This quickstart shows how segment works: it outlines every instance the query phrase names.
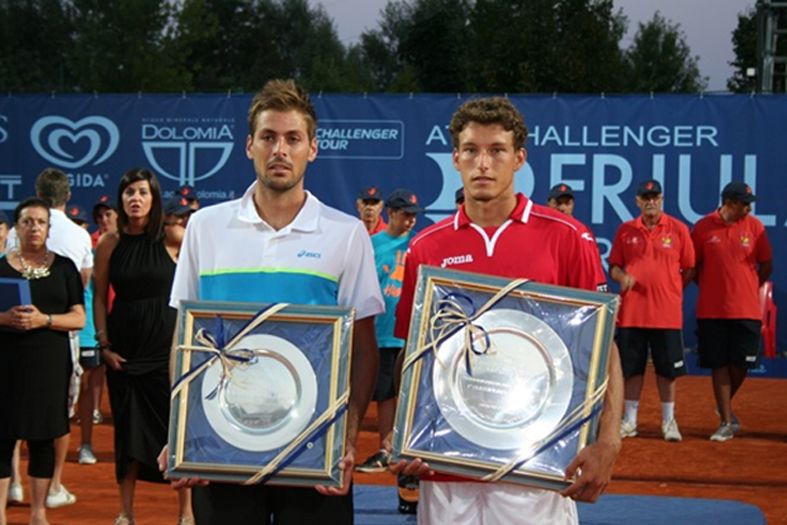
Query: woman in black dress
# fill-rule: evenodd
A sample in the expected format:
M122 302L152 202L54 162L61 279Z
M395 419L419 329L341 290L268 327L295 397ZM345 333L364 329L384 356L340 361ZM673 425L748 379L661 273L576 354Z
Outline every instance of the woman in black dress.
M177 312L168 306L175 265L175 255L163 243L161 192L156 176L147 169L134 168L121 177L118 193L118 234L104 234L96 248L93 311L96 334L107 369L107 381L114 424L116 478L119 488L121 509L115 525L129 525L134 523L133 501L136 480L164 482L155 460L167 440L170 387L168 373L168 364ZM184 488L179 492L181 524L192 523L189 492ZM106 309L109 284L116 293L111 313Z
M46 247L50 216L48 204L41 199L31 198L19 203L14 216L19 245L0 259L0 278L28 279L32 304L18 305L0 313L0 397L4 401L0 406L0 523L6 523L5 510L10 479L13 450L17 439L27 440L30 455L28 469L31 487L31 525L47 525L45 502L49 484L54 470L54 439L68 433L68 387L71 370L71 362L68 331L83 328L85 321L82 280L72 261L48 251Z

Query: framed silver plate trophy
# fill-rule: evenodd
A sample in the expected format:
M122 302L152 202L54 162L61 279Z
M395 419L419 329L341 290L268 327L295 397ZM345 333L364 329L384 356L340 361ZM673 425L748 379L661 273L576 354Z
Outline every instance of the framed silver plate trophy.
M178 310L169 432L168 477L198 476L203 479L252 484L341 486L343 476L337 465L345 453L346 414L349 398L351 352L354 309L341 307L184 301Z
M394 427L394 459L424 458L435 471L486 481L508 481L559 491L573 480L565 480L563 472L575 455L595 438L607 380L607 366L619 301L616 295L423 266L419 269Z

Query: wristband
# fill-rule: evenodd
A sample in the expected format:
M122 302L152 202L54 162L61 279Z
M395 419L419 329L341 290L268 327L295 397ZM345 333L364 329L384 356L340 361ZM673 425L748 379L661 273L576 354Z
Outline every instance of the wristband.
M53 323L52 314L47 314L47 327L50 328L51 328Z

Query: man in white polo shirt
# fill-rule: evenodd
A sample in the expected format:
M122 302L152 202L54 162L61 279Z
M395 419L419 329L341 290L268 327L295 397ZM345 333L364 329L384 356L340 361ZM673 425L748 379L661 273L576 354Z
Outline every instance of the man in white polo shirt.
M90 235L82 228L69 219L65 212L66 206L71 196L69 181L65 173L55 168L50 167L43 170L36 179L35 184L36 195L50 204L50 229L46 248L57 254L72 260L82 276L83 284L86 288L91 277L93 266L93 255ZM47 507L52 508L73 504L77 499L60 483L71 435L66 434L55 440L55 468L46 502ZM78 332L71 332L72 361L75 372L72 376L69 408L72 410L78 394L81 369L78 362L79 350ZM16 231L12 229L9 233L8 242L9 251L17 245Z
M361 419L374 389L378 359L373 317L384 310L375 268L371 242L361 221L327 206L303 188L306 168L317 155L316 114L306 92L291 81L272 80L253 98L249 113L250 132L246 145L247 156L253 163L257 178L240 199L199 210L190 219L176 271L170 306L177 307L180 301L193 299L353 306L357 310L354 331L350 404L348 412L347 453L340 465L344 470L344 486L338 489L319 486L315 488L276 487L263 485L246 486L217 483L193 488L193 505L196 522L202 525L250 524L276 522L284 525L321 523L351 524L353 520L351 477L355 461L354 450ZM182 480L173 485L189 484L190 480Z

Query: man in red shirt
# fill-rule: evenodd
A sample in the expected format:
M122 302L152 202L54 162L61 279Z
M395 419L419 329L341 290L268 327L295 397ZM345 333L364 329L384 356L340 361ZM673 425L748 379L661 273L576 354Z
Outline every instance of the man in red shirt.
M453 140L453 162L463 181L465 202L454 215L425 229L411 241L405 263L404 283L397 311L395 334L403 338L407 336L418 267L426 264L514 278L529 278L540 282L594 290L596 286L594 252L582 237L577 222L514 192L514 175L525 163L527 130L521 115L507 98L474 99L462 105L453 116L450 128ZM578 520L574 500L595 501L609 481L620 444L619 430L622 384L617 351L613 351L610 360L610 379L597 441L582 450L567 468L568 477L581 469L577 481L560 493L502 483L482 483L445 476L436 476L422 460L402 461L391 466L393 471L422 476L418 518L419 524L446 523L520 523L576 524Z
M625 383L624 387L625 409L621 430L621 438L637 436L637 414L649 349L656 370L659 395L662 407L662 434L666 441L681 441L682 437L674 416L675 398L675 380L686 373L682 333L683 320L682 315L683 289L693 277L695 254L688 228L682 223L662 211L663 196L661 186L657 180L648 180L638 185L636 203L641 212L640 217L623 223L617 231L609 257L610 275L620 286L622 301L619 317L618 344Z
M721 423L709 439L722 442L731 439L740 426L733 412L731 404L734 395L743 384L748 369L755 365L759 347L761 320L758 289L769 278L772 268L772 250L763 224L749 213L755 196L749 186L741 182L730 182L722 191L722 206L697 222L692 233L697 259L697 280L699 287L697 308L699 365L712 370L712 384Z
M377 188L373 186L362 189L359 193L356 202L356 207L359 214L359 217L364 224L370 236L385 230L387 226L382 217L383 203L383 199L382 192Z
M547 205L551 208L573 218L573 214L575 202L573 190L570 186L564 183L560 183L551 188L548 196ZM596 260L597 288L598 291L606 292L608 288L605 274L600 261L600 255L595 237L589 227L582 223L577 221L581 227L581 233L583 238L593 243L596 253L595 262Z

